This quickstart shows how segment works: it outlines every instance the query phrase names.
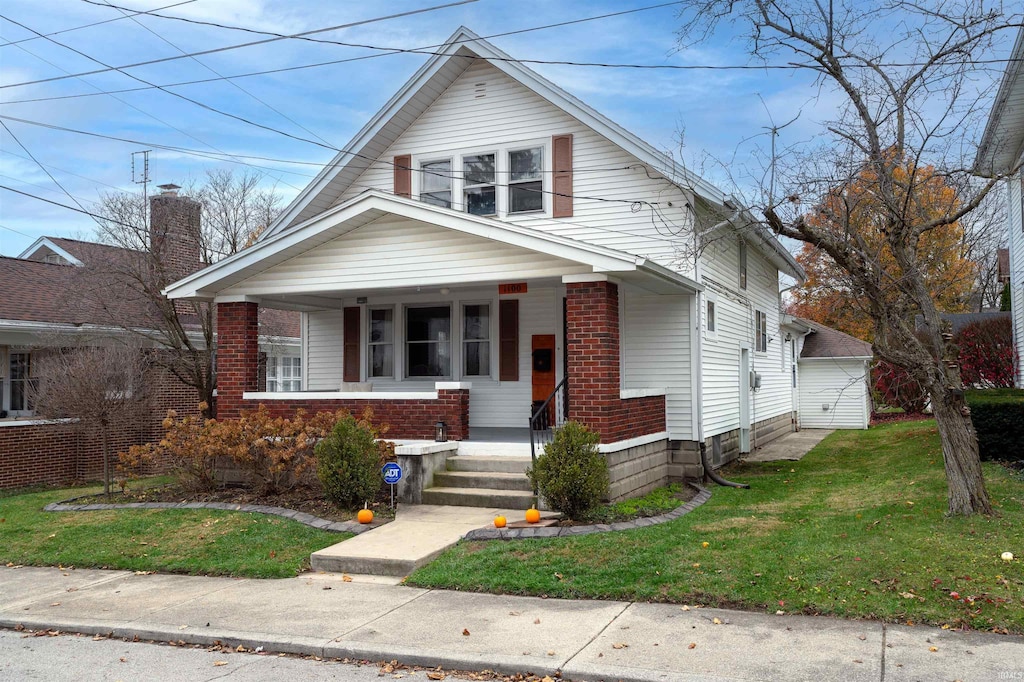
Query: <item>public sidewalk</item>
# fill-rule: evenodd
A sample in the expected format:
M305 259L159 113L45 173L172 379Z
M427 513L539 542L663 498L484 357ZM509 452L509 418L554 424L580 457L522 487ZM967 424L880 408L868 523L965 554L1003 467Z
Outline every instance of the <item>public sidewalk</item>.
M349 583L337 574L307 574L293 579L263 580L136 574L129 572L21 567L0 569L0 627L45 629L202 644L220 643L270 651L400 662L457 669L550 674L560 669L565 678L576 680L696 681L701 680L994 680L1024 678L1024 637L943 631L935 628L895 626L820 617L784 616L658 604L529 598L430 590L355 580Z

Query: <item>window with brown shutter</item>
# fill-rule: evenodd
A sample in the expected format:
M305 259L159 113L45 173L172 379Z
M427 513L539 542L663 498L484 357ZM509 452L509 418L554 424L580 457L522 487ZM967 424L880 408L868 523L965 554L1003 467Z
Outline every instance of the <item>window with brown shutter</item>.
M516 299L500 300L499 307L499 381L519 381L519 301Z
M412 180L411 155L400 155L394 157L394 193L399 196L411 198L412 194Z
M552 192L552 216L556 218L573 217L573 134L568 134L552 136L552 167L553 171Z
M343 318L343 382L360 382L360 329L361 307L344 307Z

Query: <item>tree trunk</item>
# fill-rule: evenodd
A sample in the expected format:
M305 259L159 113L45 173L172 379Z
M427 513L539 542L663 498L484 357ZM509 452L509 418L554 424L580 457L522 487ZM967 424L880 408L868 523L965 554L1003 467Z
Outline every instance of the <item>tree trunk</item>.
M105 425L101 425L101 436L103 464L104 492L109 502L111 496L111 484L109 454L109 437Z
M941 440L948 490L948 513L952 515L991 514L992 508L984 482L980 461L977 440L962 393L938 386L931 394L933 412L937 422Z

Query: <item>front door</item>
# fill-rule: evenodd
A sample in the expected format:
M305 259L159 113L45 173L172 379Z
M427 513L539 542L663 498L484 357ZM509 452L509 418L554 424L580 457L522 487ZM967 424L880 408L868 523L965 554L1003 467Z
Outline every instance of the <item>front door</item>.
M533 335L531 347L531 375L533 414L553 392L556 384L556 368L555 364L556 346L556 335ZM548 409L548 424L552 423L554 404L553 400Z

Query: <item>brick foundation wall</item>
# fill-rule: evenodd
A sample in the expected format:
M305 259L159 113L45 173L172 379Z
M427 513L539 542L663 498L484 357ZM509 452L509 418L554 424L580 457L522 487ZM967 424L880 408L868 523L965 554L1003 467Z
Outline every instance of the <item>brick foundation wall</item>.
M569 388L569 417L586 425L600 434L602 443L610 443L666 430L666 408L664 395L621 400L620 333L618 285L605 281L567 284L566 316Z
M386 438L432 440L435 436L434 429L436 421L444 421L447 426L449 440L466 440L469 436L469 389L440 389L436 400L427 399L421 400L404 399L400 400L368 399L330 400L277 400L261 402L273 416L290 417L300 408L313 413L325 411L332 412L343 409L357 416L369 408L373 413L372 421L377 425L388 425ZM241 409L255 409L259 403L255 401L245 401Z

